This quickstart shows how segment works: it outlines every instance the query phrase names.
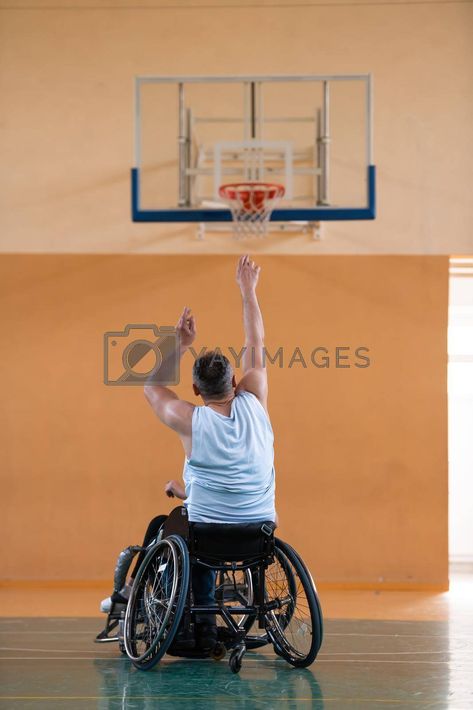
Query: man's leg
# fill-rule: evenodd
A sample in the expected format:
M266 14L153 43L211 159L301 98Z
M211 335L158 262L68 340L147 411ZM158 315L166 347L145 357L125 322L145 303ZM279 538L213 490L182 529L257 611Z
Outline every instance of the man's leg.
M139 553L133 571L130 576L130 583L126 583L126 578L128 570L132 563L133 552L131 547L121 552L115 569L114 590L111 596L101 601L100 610L105 613L110 613L113 604L121 604L126 606L134 579L143 560L146 554L146 549ZM168 516L166 515L160 515L151 520L146 531L141 547L146 548L151 541L155 538Z
M132 581L135 578L139 568L146 554L146 548L153 539L158 535L159 531L166 520L168 516L166 515L159 515L152 519L148 526L141 546L145 548L138 556L133 571L130 576Z
M192 586L195 606L215 606L215 586L216 572L195 564L192 569ZM215 644L217 637L217 632L215 614L208 614L202 613L196 615L196 639L200 647L204 650L211 650Z

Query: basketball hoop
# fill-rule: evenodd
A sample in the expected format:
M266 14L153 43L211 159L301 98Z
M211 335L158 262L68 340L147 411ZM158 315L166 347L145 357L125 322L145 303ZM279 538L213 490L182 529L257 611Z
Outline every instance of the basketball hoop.
M273 210L285 193L284 185L258 182L244 182L220 185L219 195L228 206L232 214L234 233L236 237L253 236L265 236L270 218Z

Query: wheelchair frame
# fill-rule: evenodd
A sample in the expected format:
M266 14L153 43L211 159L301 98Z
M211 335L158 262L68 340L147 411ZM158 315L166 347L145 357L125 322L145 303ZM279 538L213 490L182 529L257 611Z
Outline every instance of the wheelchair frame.
M314 661L322 643L323 633L323 621L320 605L311 575L298 554L286 543L274 537L274 525L263 523L249 530L259 532L249 546L247 555L244 550L225 555L220 549L225 542L211 536L218 529L223 537L233 528L232 534L243 531L245 527L228 524L210 524L188 523L185 508L176 508L165 522L162 539L150 547L135 579L120 637L120 643L136 667L142 670L150 670L166 653L187 657L212 657L216 660L223 658L227 650L231 651L229 662L232 672L239 672L246 649L272 643L276 653L294 666L305 667ZM206 606L193 604L190 577L193 565L233 575L238 571L248 571L256 582L256 602L253 595L253 604L227 606L224 602ZM154 583L170 561L158 565L154 579L148 579L152 589L151 596L141 597L140 587L155 557L168 546L170 550L174 568L179 559L181 586L177 595L175 583L161 629L141 655L136 650L137 639L150 631L153 625L151 620L156 608L161 612L165 602L153 599ZM176 635L190 633L197 614L209 614L221 617L225 624L211 653L191 653L174 642ZM295 648L287 634L297 607L300 585L307 601L310 625L310 647L306 654ZM283 570L290 589L285 596L269 599L266 581L267 571L276 561ZM252 637L247 633L255 622L266 632L260 637ZM139 623L145 624L146 631L138 633L132 629ZM148 622L148 626L143 622L133 621L140 612ZM245 622L237 624L233 616L242 616ZM204 538L204 546L198 544L201 532ZM294 574L299 579L298 586L294 580ZM308 626L308 622L301 622L301 627Z

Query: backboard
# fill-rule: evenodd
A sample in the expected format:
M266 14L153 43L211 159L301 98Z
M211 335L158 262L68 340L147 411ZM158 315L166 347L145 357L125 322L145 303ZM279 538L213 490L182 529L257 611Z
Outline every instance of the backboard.
M271 216L272 222L318 222L326 220L375 219L375 171L372 147L372 81L370 75L327 76L266 76L172 77L144 76L135 78L135 166L132 170L132 219L138 222L178 222L223 223L231 221L231 213L218 197L221 184L247 181L272 182L284 185L286 195Z

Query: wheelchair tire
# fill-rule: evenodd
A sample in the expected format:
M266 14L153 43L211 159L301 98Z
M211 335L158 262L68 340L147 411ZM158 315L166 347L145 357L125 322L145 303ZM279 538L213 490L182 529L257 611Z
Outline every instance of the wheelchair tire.
M268 635L272 642L275 652L294 667L307 667L314 661L322 644L323 632L323 622L321 609L314 583L308 570L298 554L291 546L277 538L275 545L286 561L284 567L287 583L287 589L281 589L280 594L284 603L278 610L271 610L266 613L266 622Z
M157 542L148 552L136 576L127 607L124 626L124 643L127 655L136 667L141 670L149 670L161 659L172 642L180 623L188 593L190 564L187 547L180 536L172 535Z

